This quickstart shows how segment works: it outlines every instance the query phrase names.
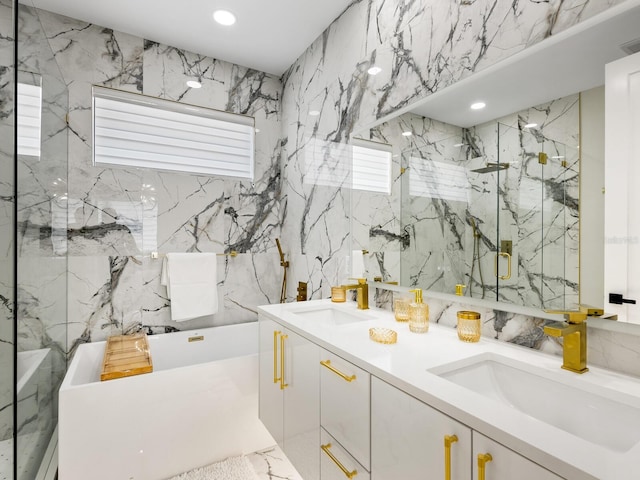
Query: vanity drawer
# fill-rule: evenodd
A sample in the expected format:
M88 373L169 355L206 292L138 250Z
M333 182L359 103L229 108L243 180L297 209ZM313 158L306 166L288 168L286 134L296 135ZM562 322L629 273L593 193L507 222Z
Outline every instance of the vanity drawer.
M370 469L370 374L347 361L324 350L321 353L321 425L330 434L359 462L368 470Z
M354 479L363 480L370 480L370 475L362 465L356 460L329 434L323 429L321 429L321 451L320 480L344 480L351 475ZM354 470L357 473L353 474Z

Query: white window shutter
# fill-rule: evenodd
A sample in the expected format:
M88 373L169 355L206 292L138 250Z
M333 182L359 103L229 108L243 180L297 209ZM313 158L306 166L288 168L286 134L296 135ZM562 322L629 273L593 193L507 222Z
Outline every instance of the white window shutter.
M146 96L93 86L93 148L95 165L109 165L148 168L208 175L218 175L254 179L254 151L255 131L253 118Z
M17 150L19 155L26 155L40 157L41 151L41 127L42 87L38 85L33 85L22 83L17 83L17 98L18 102L17 111Z

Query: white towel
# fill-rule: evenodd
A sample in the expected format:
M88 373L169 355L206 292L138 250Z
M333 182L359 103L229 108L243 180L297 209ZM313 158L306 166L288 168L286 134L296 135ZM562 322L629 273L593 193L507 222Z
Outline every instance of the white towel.
M164 259L161 277L161 284L166 285L168 297L171 301L171 319L178 322L216 313L218 309L217 280L217 257L215 253L168 253Z
M353 250L351 260L351 277L356 278L363 278L365 275L364 259L362 250Z

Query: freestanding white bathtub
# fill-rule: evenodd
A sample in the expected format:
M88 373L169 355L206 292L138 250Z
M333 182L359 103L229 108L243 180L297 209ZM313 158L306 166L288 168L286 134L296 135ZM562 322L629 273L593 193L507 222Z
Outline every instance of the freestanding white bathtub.
M256 322L244 324L149 336L154 372L146 374L101 382L99 378L105 342L98 342L79 346L60 389L59 402L59 476L61 480L160 480L231 456L249 453L269 447L275 443L258 418L258 328ZM189 342L189 337L203 337L203 340Z

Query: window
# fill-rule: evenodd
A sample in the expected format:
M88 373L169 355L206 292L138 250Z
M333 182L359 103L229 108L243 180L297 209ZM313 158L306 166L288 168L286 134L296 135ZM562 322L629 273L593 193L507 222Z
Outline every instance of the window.
M252 179L254 174L254 141L255 131L253 118L146 96L93 86L93 153L95 165L109 165L148 168L208 175L220 175Z
M17 98L18 102L17 119L17 150L19 155L26 155L40 157L41 151L41 116L42 94L42 87L38 85L34 85L23 83L17 83Z
M433 161L417 157L410 157L409 162L409 195L445 200L466 202L468 183L464 167L448 163Z
M360 139L352 138L353 150L353 189L370 191L388 194L391 194L391 181L392 149L391 145Z
M391 188L391 145L359 139L352 139L351 144L346 144L321 140L314 137L308 141L305 147L305 183L318 185L338 187L350 187L357 190L371 191L390 194Z

